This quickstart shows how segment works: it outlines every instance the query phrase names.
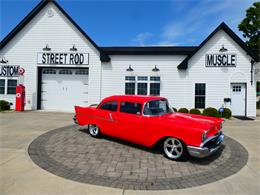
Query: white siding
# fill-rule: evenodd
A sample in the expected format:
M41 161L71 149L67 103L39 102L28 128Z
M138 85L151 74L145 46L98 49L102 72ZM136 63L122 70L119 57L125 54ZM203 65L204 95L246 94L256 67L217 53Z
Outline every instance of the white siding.
M251 57L247 55L245 51L238 46L224 31L218 31L189 61L188 69L180 71L176 68L186 56L133 56L129 55L124 56L114 55L110 63L102 63L102 97L104 97L115 94L124 94L125 76L131 75L140 76L146 76L157 75L161 76L161 96L164 96L168 98L172 106L178 108L183 107L192 108L194 107L195 83L206 83L206 107L211 107L220 108L224 103L224 98L230 98L230 83L237 82L247 84L247 116L256 116L255 99L255 80L252 86L250 82L251 76L251 65L250 63ZM205 54L210 53L218 53L223 44L227 48L229 53L236 53L237 57L237 66L233 68L211 68L205 67ZM151 72L155 65L161 70L157 73ZM132 72L127 72L126 69L130 66L135 70ZM230 107L229 102L225 106Z
M36 109L37 105L37 52L42 52L42 48L48 44L51 49L51 52L70 52L69 49L74 43L77 48L78 52L89 53L89 65L84 67L89 67L89 92L91 95L88 100L90 104L100 98L99 90L100 86L100 75L101 63L99 59L99 53L96 49L70 22L58 9L53 3L49 3L40 13L32 19L33 20L22 29L0 52L0 60L3 56L9 61L7 65L19 65L25 69L24 83L26 87L26 109ZM0 95L0 99L5 99L14 103L15 95ZM48 17L47 10L51 9L54 13L53 17Z

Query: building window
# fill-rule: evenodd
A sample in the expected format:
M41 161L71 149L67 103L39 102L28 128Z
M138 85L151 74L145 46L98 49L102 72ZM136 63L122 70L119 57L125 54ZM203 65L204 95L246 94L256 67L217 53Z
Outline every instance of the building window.
M128 102L121 102L120 107L120 112L124 113L133 114L139 114L141 113L142 105L143 104Z
M17 80L9 79L7 81L7 94L16 94L16 92Z
M196 108L200 109L205 108L205 103L206 95L205 90L206 92L206 84L204 83L196 83L195 86L195 108Z
M5 79L0 79L0 94L5 94Z
M140 95L147 95L147 90L148 92L147 88L148 84L147 86L148 77L146 76L138 76L137 79L138 80L137 87L137 94Z
M157 96L161 95L160 94L160 77L156 76L151 76L150 79L150 95Z
M125 83L126 81L125 86L125 94L128 95L134 95L135 93L135 76L126 76L125 79Z
M112 111L116 111L117 109L118 103L116 102L107 102L103 104L102 104L100 108L100 109L105 110Z
M63 74L70 75L72 74L72 71L67 69L63 69L65 70L61 70L60 69L59 74Z
M86 69L82 69L80 70L76 70L75 75L88 75L88 69L84 70Z
M43 74L56 74L56 70L52 69L44 69L43 72Z

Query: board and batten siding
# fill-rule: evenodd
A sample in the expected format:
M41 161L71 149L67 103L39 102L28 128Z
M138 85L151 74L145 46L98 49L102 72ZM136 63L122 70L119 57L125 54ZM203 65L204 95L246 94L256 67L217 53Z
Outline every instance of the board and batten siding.
M220 108L224 103L224 98L231 98L231 83L246 83L247 87L247 111L246 109L247 116L256 116L255 101L256 103L255 78L252 86L250 82L251 78L250 70L251 72L251 57L247 55L245 51L236 43L223 31L219 31L188 61L188 69L184 70L178 70L177 67L186 56L165 56L147 56L117 55L111 56L111 62L107 63L102 63L102 98L116 94L125 94L125 76L152 76L157 75L161 77L161 88L160 95L167 97L172 106L178 108L185 107L189 109L194 108L195 104L195 83L206 83L206 107L211 107ZM237 57L237 62L236 67L205 67L205 55L207 54L218 53L223 44L228 49L227 53L235 53ZM155 65L161 70L158 72L151 72ZM132 72L127 72L126 69L130 66L135 70ZM226 107L230 107L230 103L226 103Z
M25 109L37 109L37 65L37 54L38 52L42 52L47 43L51 49L51 52L57 52L59 53L64 52L68 53L72 51L68 50L75 44L78 51L76 52L89 53L89 65L63 65L63 67L89 67L89 83L88 90L91 95L87 101L90 105L100 99L100 85L101 63L99 57L99 52L58 9L53 3L49 3L46 7L41 10L7 45L0 51L0 58L5 57L8 61L8 65L19 65L25 69L24 79L24 83L26 87L26 105ZM1 95L0 98L15 103L15 95ZM47 11L52 9L53 16L49 18ZM53 67L58 67L61 65L50 65Z

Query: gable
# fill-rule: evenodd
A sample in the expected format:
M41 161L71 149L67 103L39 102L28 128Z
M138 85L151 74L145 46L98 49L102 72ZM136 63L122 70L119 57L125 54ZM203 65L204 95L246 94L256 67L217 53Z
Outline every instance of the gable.
M219 31L221 31L225 32L227 36L234 41L234 43L238 45L239 47L245 51L247 55L251 56L252 59L256 62L260 61L259 60L258 56L255 55L247 46L232 30L223 22L204 40L189 56L188 56L178 65L178 69L180 70L184 70L188 68L188 64L189 60L205 46Z

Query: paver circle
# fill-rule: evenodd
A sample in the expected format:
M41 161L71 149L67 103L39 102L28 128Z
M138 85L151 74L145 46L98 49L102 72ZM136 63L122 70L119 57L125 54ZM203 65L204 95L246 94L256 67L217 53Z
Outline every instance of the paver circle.
M163 190L187 188L201 185L213 182L229 176L239 171L242 167L246 165L248 158L248 152L243 146L233 139L226 136L223 146L219 151L212 156L204 159L198 159L190 157L185 161L180 162L172 161L164 157L158 148L148 148L122 141L113 138L105 137L97 139L90 136L84 128L74 125L72 125L50 131L40 136L33 141L28 148L28 152L32 160L40 167L56 175L79 182L97 185L124 189L145 190Z

